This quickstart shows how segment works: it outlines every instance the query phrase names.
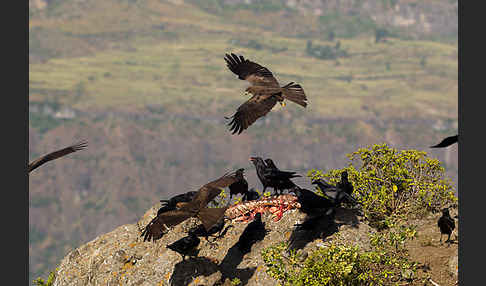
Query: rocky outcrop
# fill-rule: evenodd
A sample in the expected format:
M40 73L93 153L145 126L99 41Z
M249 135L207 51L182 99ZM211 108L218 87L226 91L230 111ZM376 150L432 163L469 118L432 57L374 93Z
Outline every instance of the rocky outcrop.
M55 286L70 285L222 285L237 277L245 285L274 285L278 283L267 275L260 252L264 248L281 241L288 240L291 236L301 240L298 246L305 253L325 245L329 240L343 239L367 249L368 243L368 233L373 230L366 224L360 222L353 210L338 209L335 218L336 225L326 230L323 242L322 237L313 240L295 235L294 224L302 222L306 215L295 209L285 212L280 220L276 222L268 213L262 217L268 232L263 240L253 245L250 253L243 255L235 245L247 224L243 222L227 223L228 230L224 236L216 241L217 245L209 242L202 238L198 248L198 257L186 257L184 262L179 254L165 247L167 245L185 236L188 229L200 223L197 219L192 218L178 225L156 242L144 242L140 236L142 228L156 215L159 205L155 205L145 213L138 223L123 225L108 233L104 234L68 253L59 266L56 275Z

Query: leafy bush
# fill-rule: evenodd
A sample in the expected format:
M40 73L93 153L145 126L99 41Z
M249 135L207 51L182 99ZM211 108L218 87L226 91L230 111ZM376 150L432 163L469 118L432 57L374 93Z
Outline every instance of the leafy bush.
M52 286L55 280L55 271L54 271L50 273L47 279L47 281L45 281L41 278L40 277L33 281L35 286ZM57 269L56 270L57 272Z
M361 148L357 151L346 155L353 162L360 160L361 165L358 170L350 163L347 168L331 170L327 173L317 170L310 170L308 174L312 179L325 178L332 183L338 182L342 171L347 170L350 182L354 185L354 195L362 205L364 215L372 226L379 228L389 227L398 218L406 218L411 216L420 217L431 212L437 212L447 206L455 206L457 202L450 179L444 177L444 168L439 160L427 157L426 151L406 150L399 151L390 147L386 144L380 145L375 144L369 148Z
M264 249L261 254L267 268L266 272L272 277L285 285L389 285L394 282L403 281L411 282L417 279L416 275L417 263L410 261L405 251L396 251L394 247L397 241L384 233L378 233L370 240L372 249L368 251L363 251L357 246L350 246L345 244L334 242L324 248L320 248L313 252L302 262L296 252L291 251L289 255L285 255L286 243L282 242ZM399 242L403 243L412 236L409 228L403 228L398 232Z

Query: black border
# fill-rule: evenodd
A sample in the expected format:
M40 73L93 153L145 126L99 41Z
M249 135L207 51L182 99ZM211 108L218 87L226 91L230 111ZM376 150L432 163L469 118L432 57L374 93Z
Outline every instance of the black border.
M485 52L483 41L478 38L474 37L484 17L479 6L474 8L475 1L467 1L468 9L464 8L466 0L458 1L459 11L459 40L458 45L459 57L458 61L459 67L458 79L459 89L458 103L459 127L458 157L459 167L458 182L459 214L459 280L461 285L473 285L482 279L483 265L480 261L483 252L478 247L483 245L484 241L481 229L481 221L484 204L479 195L484 197L484 188L481 180L484 176L484 172L479 164L474 164L475 160L481 163L483 157L478 154L482 149L482 141L474 140L473 133L466 130L472 130L472 126L485 121L478 116L484 115L484 111L470 109L475 107L483 109L483 105L478 101L484 98L483 92L484 87L480 85L482 79L484 83L484 73L480 72L484 62L479 55ZM474 126L479 134L483 128ZM465 39L469 34L469 40ZM476 64L476 69L472 66Z
M28 238L29 228L28 213L29 209L28 186L28 174L27 170L28 160L28 73L29 69L28 52L28 40L29 14L28 1L12 1L3 9L4 15L1 26L3 31L2 56L2 68L4 72L2 78L2 96L3 100L2 125L3 136L2 140L3 154L8 160L2 164L4 170L2 178L2 196L3 200L2 213L2 234L4 254L2 255L6 264L4 279L14 280L13 284L20 285L33 285L29 278L29 245Z

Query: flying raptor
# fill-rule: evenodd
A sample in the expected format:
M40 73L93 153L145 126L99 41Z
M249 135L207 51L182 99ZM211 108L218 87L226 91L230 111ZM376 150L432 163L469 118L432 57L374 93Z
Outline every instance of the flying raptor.
M82 141L78 143L59 150L52 152L40 157L28 164L28 171L29 173L40 166L48 162L59 158L65 156L69 154L77 151L82 150L87 147L87 142Z
M228 125L232 134L240 134L259 118L265 116L279 101L283 107L285 105L284 100L287 99L300 105L305 108L307 105L307 98L302 87L298 84L291 82L284 86L280 86L278 82L269 69L247 59L242 56L231 53L225 55L225 60L229 69L241 80L247 80L251 85L245 89L245 95L251 95L251 98L239 106L235 114L227 119L231 119Z

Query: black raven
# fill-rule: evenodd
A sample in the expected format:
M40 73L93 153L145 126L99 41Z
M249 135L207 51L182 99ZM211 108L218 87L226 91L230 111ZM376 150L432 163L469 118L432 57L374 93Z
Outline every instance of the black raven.
M329 198L332 202L334 206L338 207L342 202L346 202L350 204L355 205L357 204L357 201L349 194L344 190L336 186L331 185L324 180L323 179L313 180L312 184L317 185L324 195Z
M179 253L182 257L183 261L185 260L185 256L188 255L194 254L196 251L196 249L200 242L200 239L193 233L189 233L189 235L178 240L171 244L166 246L168 248L174 251Z
M219 238L225 234L227 229L233 226L231 225L230 225L226 228L224 232L222 232L225 225L225 221L224 216L219 222L214 225L208 230L205 229L204 225L201 224L194 227L189 230L188 233L192 233L197 236L200 237L205 237L206 241L208 238L210 236L216 237L216 239ZM218 234L219 235L215 236L214 236L217 232Z
M450 242L450 237L455 227L455 223L453 218L450 216L448 208L444 208L442 211L442 215L438 220L438 226L440 230L441 233L440 242L442 242L442 237L443 233L448 235L448 240L447 238L446 242Z
M337 183L337 185L336 186L341 189L349 195L351 195L353 191L353 186L351 182L349 182L348 177L348 173L345 169L341 174L341 181Z
M251 188L243 197L243 201L247 201L258 200L260 198L260 194L253 188Z
M250 157L250 161L254 164L256 169L257 175L261 182L264 188L263 191L264 193L267 187L272 187L277 193L279 189L290 189L296 185L289 179L295 177L295 172L288 172L284 171L276 170L271 167L266 165L262 158L258 157Z
M235 175L237 179L237 181L236 181L230 185L228 187L230 191L230 201L232 197L232 196L238 194L240 194L245 195L248 191L248 183L244 177L244 168L239 168L235 173Z
M447 147L453 144L458 142L458 135L454 135L454 136L447 137L444 139L439 143L433 146L430 146L430 148L442 148Z
M285 171L281 171L275 164L272 159L268 158L264 160L264 161L270 170L271 171L267 171L269 179L275 179L276 181L275 185L278 193L282 194L284 190L293 188L295 185L290 179L302 176L295 173L297 172Z
M330 199L323 196L318 195L312 191L298 187L295 187L289 191L292 192L296 195L301 206L300 210L305 213L309 215L313 215L317 213L321 213L335 206L334 201Z

